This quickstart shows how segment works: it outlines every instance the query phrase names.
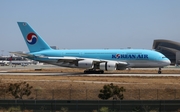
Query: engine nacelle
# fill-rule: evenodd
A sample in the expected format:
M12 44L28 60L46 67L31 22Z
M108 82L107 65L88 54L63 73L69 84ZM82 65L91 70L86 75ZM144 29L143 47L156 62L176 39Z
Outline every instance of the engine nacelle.
M117 68L117 62L111 61L107 61L109 62L100 63L100 65L99 65L101 70L107 70L105 71L116 70Z
M89 68L90 69L94 67L93 60L81 60L83 61L78 61L78 67L80 68L84 68L88 69Z

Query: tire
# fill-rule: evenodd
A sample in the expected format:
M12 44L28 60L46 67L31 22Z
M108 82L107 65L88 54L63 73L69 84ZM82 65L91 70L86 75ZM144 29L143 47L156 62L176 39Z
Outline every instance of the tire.
M158 71L158 74L161 74L161 71Z
M89 73L85 70L84 73L85 74Z

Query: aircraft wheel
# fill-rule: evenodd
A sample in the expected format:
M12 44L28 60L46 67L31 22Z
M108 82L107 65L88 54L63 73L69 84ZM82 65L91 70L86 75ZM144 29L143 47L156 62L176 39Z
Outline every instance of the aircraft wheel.
M84 74L103 74L105 72L102 70L84 70Z
M161 74L161 71L158 71L158 74Z
M103 69L101 72L100 70L100 74L103 74L104 73Z
M89 72L85 70L84 73L85 74L87 74Z

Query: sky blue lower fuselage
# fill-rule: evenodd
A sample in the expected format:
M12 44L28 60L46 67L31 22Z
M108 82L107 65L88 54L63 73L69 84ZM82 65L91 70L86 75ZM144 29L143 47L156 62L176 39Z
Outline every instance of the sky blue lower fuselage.
M81 49L71 50L59 50L49 49L51 50L47 50L31 53L31 54L44 56L44 57L48 56L53 57L74 57L85 58L94 59L107 60L116 61L127 62L129 65L129 67L161 67L166 66L169 59L167 58L162 54L153 50L135 49L93 49L85 50ZM48 61L53 61L45 58L38 59L38 58L35 60ZM161 63L164 62L166 63Z

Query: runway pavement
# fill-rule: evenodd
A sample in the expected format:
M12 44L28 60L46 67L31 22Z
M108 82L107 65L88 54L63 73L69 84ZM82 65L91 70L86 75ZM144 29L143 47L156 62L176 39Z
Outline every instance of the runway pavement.
M79 73L15 73L1 72L0 75L30 75L34 76L32 75L45 76L103 76L101 77L110 76L108 77L113 76L125 76L138 77L136 76L141 77L163 77L161 76L166 77L172 76L175 77L179 77L180 75L180 74L85 74L81 73L83 74Z
M0 66L0 72L4 71L8 71L19 70L32 69L38 69L51 68L64 68L62 67L51 65L31 65L25 66L17 65L15 66Z
M0 75L37 75L44 76L42 75L47 76L132 76L147 77L160 77L165 76L163 77L170 76L179 77L180 75L180 74L162 74L164 73L160 74L107 74L109 73L101 74L91 74L75 73L9 73L9 72L14 70L29 69L37 69L52 68L61 68L63 67L59 67L51 65L29 65L25 67L18 65L16 67L8 66L0 66ZM175 70L180 69L179 67L169 67L167 68L163 68L164 70L171 69ZM151 69L158 69L156 68L147 68L148 70ZM141 67L140 69L142 69Z

